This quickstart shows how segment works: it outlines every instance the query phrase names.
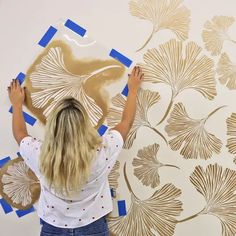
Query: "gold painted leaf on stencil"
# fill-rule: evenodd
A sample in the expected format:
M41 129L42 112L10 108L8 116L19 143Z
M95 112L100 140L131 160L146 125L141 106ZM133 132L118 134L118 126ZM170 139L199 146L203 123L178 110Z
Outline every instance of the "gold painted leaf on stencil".
M27 105L35 111L36 109L36 115L42 112L43 116L47 118L49 114L53 109L58 101L66 97L70 96L80 101L85 108L93 125L96 126L103 116L105 120L104 114L108 108L108 98L102 96L106 93L102 90L105 83L111 83L122 75L124 71L124 66L114 60L107 60L103 61L94 59L88 60L82 59L76 60L73 56L70 47L62 41L55 41L49 45L45 51L39 56L27 73L26 85L31 101L27 101Z
M144 62L141 66L145 75L144 81L154 83L163 83L171 87L172 95L169 105L165 114L161 120L158 124L165 120L173 104L174 100L178 94L187 89L193 89L199 92L206 98L212 100L216 95L216 82L214 78L214 64L213 60L204 55L201 55L202 50L203 49L193 42L189 42L184 48L183 42L179 42L175 40L170 40L170 41L159 46L159 49L154 48L149 50L145 53L143 58Z
M205 128L205 124L209 117L213 115L217 111L223 107L218 108L211 112L206 118L200 119L196 119L190 118L185 109L182 103L177 103L174 107L169 119L167 120L168 124L165 129L170 137L177 136L169 141L171 149L176 151L180 149L184 145L180 152L183 157L187 159L195 159L199 158L207 160L212 157L213 153L219 154L222 146L222 141L212 134L207 132Z
M123 147L127 149L131 147L136 137L137 132L139 128L143 126L148 127L152 129L151 125L148 120L148 115L147 115L149 108L155 104L160 100L160 96L158 92L153 92L148 90L140 89L138 93L137 100L137 104L136 113L135 117L134 122L125 142ZM113 127L118 124L121 120L122 116L122 113L124 109L126 100L125 99L121 94L119 94L112 98L112 103L114 107L109 109L107 120L109 126Z
M234 43L236 43L236 41L232 40L228 34L228 29L234 22L234 17L222 16L215 16L210 20L212 21L207 21L204 26L204 29L202 33L202 37L205 44L206 49L211 52L212 55L215 56L219 55L221 52L223 45L226 40L228 40Z
M181 194L181 190L177 188L172 184L165 184L162 188L158 190L149 198L145 200L141 200L135 196L136 195L131 194L131 204L126 216L118 217L109 217L108 222L109 228L111 233L117 236L122 236L126 235L131 236L139 236L154 235L153 230L157 232L161 236L170 236L174 234L175 227L177 223L176 217L179 216L182 210L182 203L177 199Z
M227 135L231 136L229 137L227 141L227 145L226 145L230 153L234 154L235 155L234 162L236 165L236 113L232 113L230 117L228 118L227 119Z
M159 168L164 167L173 167L178 168L177 166L166 164L161 163L157 158L157 154L159 150L159 145L155 143L155 144L147 146L142 149L139 150L137 154L137 158L134 158L133 162L132 163L135 168L134 169L134 175L146 186L150 186L153 188L157 187L160 183L160 177L158 172Z
M215 216L220 220L222 228L222 236L234 236L236 233L236 193L235 195L236 187L236 171L226 168L224 171L223 168L217 164L207 166L205 171L201 166L197 166L194 171L190 176L190 180L200 194L202 194L206 201L206 205L203 210L194 216L205 214L209 214ZM182 222L186 220L182 220Z
M184 6L182 6L183 0L131 0L129 4L130 13L135 16L141 19L147 20L151 22L153 26L152 32L150 36L141 48L136 51L138 51L144 48L148 43L156 32L165 29L171 30L180 40L184 40L188 38L189 25L190 21L190 11Z
M40 184L38 179L34 173L30 169L26 164L21 156L17 158L12 160L7 163L4 167L0 169L0 193L5 199L9 204L19 209L27 209L31 207L39 199L40 191Z
M229 58L227 54L225 53L223 53L220 58L218 65L217 71L220 77L219 76L219 81L224 85L231 90L236 90L236 64L232 63Z
M117 189L118 187L118 179L120 175L119 172L120 163L121 162L117 161L116 162L108 176L109 184L112 189Z

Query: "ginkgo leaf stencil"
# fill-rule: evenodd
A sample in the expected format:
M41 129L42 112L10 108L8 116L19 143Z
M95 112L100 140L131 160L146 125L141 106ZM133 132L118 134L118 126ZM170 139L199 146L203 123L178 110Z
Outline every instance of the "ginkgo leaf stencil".
M153 188L157 187L160 183L159 168L164 167L172 167L180 169L177 166L168 164L164 164L159 161L157 157L157 154L159 150L160 146L156 143L152 144L154 145L150 145L139 150L138 149L137 157L134 158L132 163L134 167L134 175L146 186L150 186Z
M77 60L72 57L72 53L68 45L67 45L61 41L56 41L51 43L45 52L36 60L34 64L27 73L26 86L29 92L28 96L27 105L37 111L36 114L42 112L43 117L47 118L57 102L66 97L70 96L80 101L86 109L91 121L94 126L98 125L99 121L104 120L108 108L107 95L103 89L104 85L113 82L121 77L124 71L124 66L120 63L114 60L110 60L105 61L94 59L81 59Z
M229 27L233 24L235 20L234 17L224 16L215 16L210 20L212 21L207 21L204 26L204 29L202 33L202 37L205 44L206 49L211 52L212 56L216 56L220 54L223 47L224 42L226 41L230 41L234 43L236 43L236 41L231 39L227 32Z
M224 169L220 165L216 164L211 164L206 167L205 171L202 166L197 166L192 174L191 173L190 180L191 182L199 193L205 198L206 204L204 208L199 212L191 216L179 221L179 223L187 221L192 219L198 216L208 214L214 216L218 218L221 224L222 232L222 236L235 236L236 232L236 195L235 193L236 189L236 172L228 168Z
M118 236L129 235L129 236L146 235L154 235L152 230L156 231L161 236L172 236L174 233L175 227L178 222L176 217L179 216L182 210L182 202L178 199L181 194L181 190L177 188L172 184L166 184L162 187L154 192L148 199L142 200L137 197L132 190L128 181L126 174L126 164L124 167L125 178L131 195L131 204L128 211L126 215L122 217L108 217L108 222L109 228L111 232Z
M183 40L187 39L188 35L190 19L190 11L186 7L182 5L183 0L130 0L129 5L130 13L135 16L141 19L147 20L151 22L153 26L152 33L142 47L137 50L138 52L145 47L151 39L155 33L159 31L164 29L168 29L175 33L179 40Z
M159 46L159 48L154 48L147 51L143 56L144 62L139 65L143 68L144 76L144 81L154 83L163 83L167 85L171 88L171 93L172 93L169 105L163 117L157 125L163 122L169 113L176 97L185 90L190 89L197 91L207 99L212 100L216 95L216 83L214 75L214 61L202 53L202 48L194 42L188 42L185 46L183 42L175 40L171 40Z
M40 191L40 184L38 179L36 176L25 163L22 157L17 158L12 160L7 163L0 171L0 191L1 195L5 198L8 203L15 207L19 209L25 209L29 208L39 199Z
M148 119L148 110L155 104L160 100L160 96L158 92L154 92L149 90L145 90L141 88L140 89L137 96L137 107L134 122L131 128L123 147L126 149L128 149L132 147L133 143L136 138L137 132L140 127L147 127L151 129L159 135L167 144L167 142L164 136L157 130L151 125ZM108 114L107 119L108 125L112 127L116 125L121 121L123 109L124 109L126 100L125 99L121 94L119 94L112 98L112 103L114 107L115 108L111 107Z
M235 158L234 156L234 162L236 165L236 113L232 113L230 117L228 117L226 121L227 125L227 134L229 137L227 141L227 145L226 145L228 149L231 154L234 154Z
M217 71L220 77L219 78L220 83L224 85L231 90L236 90L236 63L231 62L231 61L226 53L223 53L220 58L218 65Z
M207 160L212 157L213 153L219 154L222 146L222 141L214 135L206 131L205 124L209 117L223 107L220 107L211 112L208 116L202 119L196 119L190 118L183 104L178 102L174 107L169 119L167 120L168 124L165 129L170 137L177 136L172 139L169 142L171 149L175 151L178 150L182 147L180 153L184 158L189 159L195 159L199 158Z

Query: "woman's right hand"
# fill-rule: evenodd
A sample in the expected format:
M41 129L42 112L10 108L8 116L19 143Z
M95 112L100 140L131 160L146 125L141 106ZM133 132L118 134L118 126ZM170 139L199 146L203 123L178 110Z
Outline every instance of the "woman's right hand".
M132 71L130 75L129 74L128 84L129 92L137 92L144 77L144 73L143 75L142 70L139 66L135 66Z

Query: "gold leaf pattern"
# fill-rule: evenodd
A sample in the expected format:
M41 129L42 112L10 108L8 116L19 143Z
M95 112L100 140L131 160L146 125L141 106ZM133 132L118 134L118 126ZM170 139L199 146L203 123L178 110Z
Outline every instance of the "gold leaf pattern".
M142 126L148 127L152 129L150 122L149 124L147 113L149 108L155 104L160 100L160 96L158 92L153 92L148 90L140 89L138 93L137 102L136 114L133 125L128 135L123 147L126 149L128 149L132 146L134 141L136 137L137 130ZM121 121L122 113L124 109L125 105L125 98L120 94L119 94L112 98L112 104L116 107L114 108L110 108L107 120L109 126L113 127Z
M221 140L216 137L212 134L208 133L205 129L205 123L210 116L214 114L218 110L222 108L221 106L209 114L206 118L200 119L193 119L189 117L182 103L177 103L174 107L169 119L167 120L168 124L165 129L169 136L177 136L172 139L169 143L172 150L179 150L184 143L183 149L182 147L180 154L187 159L196 159L199 157L206 160L212 157L213 153L219 154L222 146Z
M108 112L109 102L109 94L105 88L108 85L122 78L125 68L121 63L113 59L104 59L104 60L93 58L75 57L71 47L63 41L59 40L54 40L45 49L36 59L28 70L25 81L26 91L26 106L37 118L45 124L49 114L57 102L67 96L71 96L80 101L84 106L88 114L93 125L99 127L104 122Z
M184 40L188 38L189 25L190 21L190 12L185 6L181 6L184 0L131 0L129 4L130 13L134 16L138 17L138 18L150 21L153 25L153 29L150 36L141 48L136 51L138 51L144 48L148 43L156 32L164 29L168 29L175 33L180 40Z
M181 194L181 190L177 188L172 184L165 184L162 188L158 190L149 198L145 200L140 200L131 193L131 205L128 211L126 216L120 217L109 217L108 220L109 230L117 236L130 235L128 236L147 235L155 235L152 233L152 229L158 232L160 236L169 236L173 235L175 227L177 222L176 217L179 216L182 210L182 203L177 199Z
M211 21L207 21L204 26L205 29L203 30L202 37L205 44L206 49L211 52L212 55L215 56L220 54L225 40L229 40L235 43L236 43L234 40L231 40L227 32L228 28L234 23L234 19L233 17L223 16L214 16Z
M160 183L160 177L158 171L160 167L166 166L178 168L177 166L171 165L163 164L157 160L157 153L159 150L159 145L155 143L155 144L147 146L142 149L138 151L137 158L134 158L133 162L132 163L135 168L134 169L134 175L146 186L150 186L153 188L157 187Z
M222 236L234 236L236 233L236 193L235 195L236 187L236 172L227 168L223 171L222 167L217 164L212 165L208 165L206 168L206 172L200 165L196 167L190 178L191 183L195 186L198 192L203 195L206 201L206 205L202 211L198 214L208 214L216 216L220 220L222 227Z
M108 176L109 184L112 189L117 189L118 187L118 179L120 175L118 171L120 166L120 162L118 161L117 160L111 171L109 175Z
M27 209L31 207L39 199L40 191L40 184L38 179L34 173L29 168L21 157L12 160L7 163L0 171L0 191L1 195L5 198L8 203L15 207L19 209Z
M230 60L227 54L225 53L223 53L219 61L217 71L220 76L219 80L221 83L222 84L226 85L229 89L234 90L236 89L236 64L233 64Z
M227 119L227 135L231 136L227 141L227 145L226 145L230 153L234 154L235 155L234 162L236 165L236 113L232 113L230 117L228 118Z

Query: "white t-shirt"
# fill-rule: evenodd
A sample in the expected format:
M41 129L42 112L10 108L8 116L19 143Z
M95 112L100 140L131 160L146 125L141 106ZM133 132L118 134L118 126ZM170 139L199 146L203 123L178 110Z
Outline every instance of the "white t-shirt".
M108 179L108 175L115 163L119 153L121 152L123 144L123 139L120 133L115 130L110 130L103 137L103 142L101 148L97 149L96 156L91 169L91 174L86 185L82 189L80 193L74 193L69 197L71 198L57 195L51 190L48 188L43 176L40 174L39 167L39 159L40 149L42 142L35 138L28 136L23 139L20 144L20 152L26 163L38 177L40 181L41 189L37 212L40 218L46 222L52 225L63 228L73 228L85 226L97 220L112 211L112 199Z

